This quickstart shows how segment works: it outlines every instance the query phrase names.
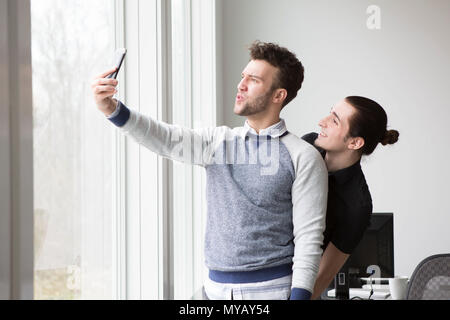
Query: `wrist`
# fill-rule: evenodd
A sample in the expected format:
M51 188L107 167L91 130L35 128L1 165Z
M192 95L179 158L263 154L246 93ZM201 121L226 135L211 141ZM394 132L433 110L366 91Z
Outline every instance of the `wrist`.
M131 114L129 109L122 103L118 100L117 103L116 109L113 113L106 117L111 122L118 127L122 127L123 126L127 123L129 119Z
M108 117L114 113L117 107L118 103L118 101L116 99L112 98L110 99L109 100L106 108L103 112L106 117Z

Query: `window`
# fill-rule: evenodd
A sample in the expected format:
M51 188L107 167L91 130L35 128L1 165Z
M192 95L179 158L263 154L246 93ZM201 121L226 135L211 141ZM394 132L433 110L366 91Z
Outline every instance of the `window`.
M34 168L34 299L109 299L114 297L113 250L112 244L113 190L113 150L114 137L113 130L97 110L91 94L90 82L93 77L112 66L115 46L114 1L106 0L87 1L75 0L66 1L56 0L31 0L32 43Z
M206 210L205 193L205 174L203 169L171 163L140 146L113 127L97 109L93 100L90 87L92 77L112 67L115 47L126 47L128 51L125 63L119 75L119 98L132 109L160 120L196 128L216 125L215 32L215 1L191 0L156 1L140 0L129 1L119 0L31 0L33 104L34 238L34 299L189 299L198 294L206 274L203 258L203 240Z
M216 1L188 0L171 0L172 32L172 120L174 124L180 125L192 128L213 127L217 126L216 113L217 104L216 97L216 28L215 23ZM174 271L173 284L174 288L173 297L177 299L196 299L201 298L201 290L204 280L207 276L207 270L204 263L204 236L206 221L206 177L204 168L173 162L173 238L173 267Z

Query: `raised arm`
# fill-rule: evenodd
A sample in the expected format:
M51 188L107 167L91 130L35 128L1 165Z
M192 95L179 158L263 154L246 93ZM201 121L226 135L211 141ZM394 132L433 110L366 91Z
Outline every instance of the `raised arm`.
M115 87L118 85L118 81L114 79L104 78L116 69L112 69L95 78L92 84L92 88L95 100L98 108L108 119L139 144L160 155L167 158L190 164L205 165L211 161L214 149L214 138L215 128L200 129L196 130L184 127L169 124L162 122L129 109L121 102L112 98L116 91Z

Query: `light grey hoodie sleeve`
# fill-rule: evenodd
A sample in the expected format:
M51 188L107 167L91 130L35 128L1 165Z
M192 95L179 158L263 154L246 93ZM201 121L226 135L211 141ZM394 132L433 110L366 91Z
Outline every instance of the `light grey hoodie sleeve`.
M211 161L214 145L214 136L217 132L216 128L212 128L192 129L176 125L171 125L144 115L130 109L130 115L128 120L120 129L123 133L131 138L136 142L163 157L189 164L204 166Z
M292 288L302 288L312 292L318 271L322 254L323 234L325 227L328 187L328 175L325 163L317 150L306 142L295 136L290 134L283 138L283 142L289 150L294 166L296 176L292 188L293 216L294 253L293 262L293 273Z

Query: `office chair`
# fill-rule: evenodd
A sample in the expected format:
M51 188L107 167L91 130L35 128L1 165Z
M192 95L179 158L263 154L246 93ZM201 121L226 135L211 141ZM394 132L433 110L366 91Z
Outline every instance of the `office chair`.
M408 285L406 300L450 300L450 254L440 254L431 256L425 259L417 266L412 275Z

